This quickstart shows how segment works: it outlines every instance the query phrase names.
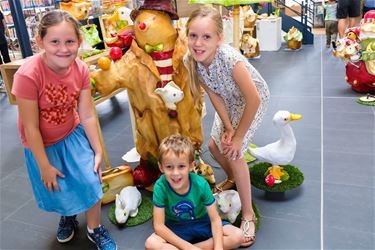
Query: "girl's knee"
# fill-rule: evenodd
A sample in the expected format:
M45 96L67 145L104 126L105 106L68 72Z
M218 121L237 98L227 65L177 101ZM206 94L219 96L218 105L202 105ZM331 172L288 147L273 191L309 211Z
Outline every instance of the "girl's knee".
M208 148L210 152L216 151L217 150L217 146L213 139L210 139L208 143Z

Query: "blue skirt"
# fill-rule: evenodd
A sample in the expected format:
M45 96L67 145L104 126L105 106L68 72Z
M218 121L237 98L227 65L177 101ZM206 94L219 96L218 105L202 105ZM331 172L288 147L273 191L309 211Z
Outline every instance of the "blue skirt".
M79 124L77 128L61 141L45 148L46 153L50 163L53 166L65 175L65 179L57 176L57 181L61 191L50 192L44 185L41 180L40 171L36 161L30 149L26 148L24 150L26 165L34 194L38 207L46 211L59 213L60 215L67 216L75 215L85 211L94 206L103 196L102 190L98 174L94 172L94 153L85 134L83 127Z

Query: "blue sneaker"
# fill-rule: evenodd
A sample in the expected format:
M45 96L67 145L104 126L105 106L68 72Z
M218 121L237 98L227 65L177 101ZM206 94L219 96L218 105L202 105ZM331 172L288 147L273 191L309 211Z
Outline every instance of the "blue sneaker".
M89 239L91 241L97 245L98 250L117 250L117 246L116 243L111 236L106 228L102 225L101 225L97 228L95 228L93 233L87 232L87 236Z
M58 242L63 243L69 242L72 238L73 238L75 230L79 229L78 228L78 222L76 219L76 215L72 216L61 216L58 229L57 232L57 238Z

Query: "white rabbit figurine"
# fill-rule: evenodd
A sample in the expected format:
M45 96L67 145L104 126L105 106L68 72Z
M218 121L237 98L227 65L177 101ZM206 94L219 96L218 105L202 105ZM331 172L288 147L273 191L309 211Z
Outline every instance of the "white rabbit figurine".
M169 83L162 88L158 88L154 91L155 93L160 95L163 100L164 101L167 108L172 110L176 110L176 103L180 102L184 97L184 93L183 92L178 85L177 85L172 81L169 82Z
M233 190L226 190L224 191L214 195L216 202L217 208L219 212L220 217L224 220L228 220L229 222L234 223L235 222L237 217L241 210L241 203L239 195L237 191Z
M135 186L127 186L120 191L120 195L116 194L115 210L115 214L116 220L119 224L124 224L127 220L130 215L130 217L134 217L136 216L138 212L138 208L142 201L141 194Z

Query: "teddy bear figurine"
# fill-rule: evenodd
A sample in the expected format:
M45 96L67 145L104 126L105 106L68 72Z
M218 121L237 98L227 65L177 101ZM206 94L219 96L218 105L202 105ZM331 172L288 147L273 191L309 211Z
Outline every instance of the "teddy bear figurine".
M243 54L246 58L254 58L259 56L260 54L259 44L259 40L255 38L252 37L250 33L244 33L242 36L241 40L241 44L240 49Z
M156 162L158 147L162 139L172 134L178 133L190 138L195 147L198 151L203 141L201 121L202 117L203 99L194 104L188 81L188 71L183 62L183 57L187 51L186 36L180 36L170 20L179 19L172 1L163 0L159 1L153 0L145 0L142 6L132 11L130 16L134 23L134 31L135 37L128 50L121 59L111 64L109 70L100 70L90 73L98 89L102 86L110 86L114 90L121 87L127 89L130 104L132 108L135 122L135 147L141 158L140 163L133 172L147 180L147 184L134 175L135 185L146 187L154 182L158 176L152 168L157 169ZM165 92L160 89L170 86L177 86L183 93L183 98L172 105L164 100L159 93Z
M64 2L62 0L60 3L60 8L61 10L65 10L67 11L78 20L84 20L88 18L92 4L90 1L86 0L72 0L68 2Z
M199 163L194 165L193 172L201 176L206 179L211 186L215 185L216 182L213 170L211 166L203 162L203 160L199 158Z

